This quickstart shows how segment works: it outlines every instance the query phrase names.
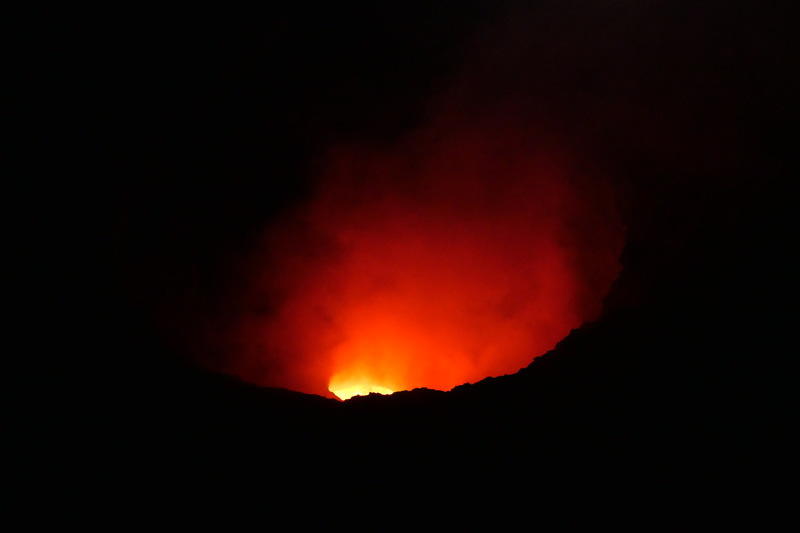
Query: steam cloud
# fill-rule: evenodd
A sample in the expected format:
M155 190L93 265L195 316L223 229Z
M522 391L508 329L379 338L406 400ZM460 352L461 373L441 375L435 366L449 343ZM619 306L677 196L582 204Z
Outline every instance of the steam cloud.
M575 327L597 315L604 295L618 273L623 234L610 190L571 169L566 158L551 147L536 146L529 132L508 122L487 121L479 126L441 120L390 145L336 147L323 158L313 196L269 228L261 294L272 302L269 313L251 316L240 330L242 350L231 371L258 383L323 394L332 386L368 385L397 390L424 387L442 389L518 370L549 349Z

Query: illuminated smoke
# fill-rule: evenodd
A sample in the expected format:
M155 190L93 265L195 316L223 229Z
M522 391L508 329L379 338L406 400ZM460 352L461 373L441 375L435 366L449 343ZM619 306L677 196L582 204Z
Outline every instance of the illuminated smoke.
M624 236L610 190L594 176L581 175L571 168L569 158L517 127L484 119L483 124L443 121L390 144L333 147L320 163L314 192L309 200L281 218L268 231L261 286L253 289L270 311L248 317L239 329L240 350L228 370L252 382L320 394L336 392L343 397L372 391L387 392L423 387L447 390L460 384L517 371L600 311L602 299L619 272L618 259Z

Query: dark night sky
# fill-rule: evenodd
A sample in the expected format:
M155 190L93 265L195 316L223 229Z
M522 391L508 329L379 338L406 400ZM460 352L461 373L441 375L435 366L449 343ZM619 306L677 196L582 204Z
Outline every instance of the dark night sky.
M51 21L64 21L36 42L43 79L33 92L48 121L33 133L49 147L33 160L38 183L46 184L36 203L48 216L37 238L46 303L36 311L36 326L58 343L56 362L37 386L37 404L54 422L44 430L49 442L72 442L44 448L57 472L85 447L75 442L105 440L112 465L116 451L133 445L161 475L238 482L253 475L277 484L351 475L330 464L345 458L357 473L377 471L394 480L413 468L416 481L433 469L457 476L461 459L502 484L510 469L557 479L561 473L606 475L611 455L624 476L642 475L638 465L700 477L733 470L748 476L762 475L745 451L771 447L783 424L773 402L789 393L779 368L794 301L788 291L795 200L783 191L792 172L791 133L797 117L795 66L789 47L790 19L784 2L576 1L504 2L465 1L273 6L257 13L91 10L42 13ZM580 333L553 357L515 376L442 397L406 396L385 404L366 401L344 413L305 397L255 389L200 370L200 363L226 354L197 349L209 332L228 327L237 318L231 299L248 270L243 266L269 221L307 196L315 158L331 143L364 142L387 145L425 121L432 102L445 102L456 115L470 117L510 109L516 119L531 122L614 182L629 234L622 257L623 271L596 326ZM531 457L552 456L547 469ZM287 455L294 466L274 466ZM405 457L385 466L386 456ZM365 441L370 451L352 452Z

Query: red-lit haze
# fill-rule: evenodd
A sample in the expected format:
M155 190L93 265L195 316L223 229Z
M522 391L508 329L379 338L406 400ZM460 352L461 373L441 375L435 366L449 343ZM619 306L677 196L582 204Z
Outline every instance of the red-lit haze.
M600 311L601 302L618 273L623 230L609 189L592 176L582 176L570 168L568 159L534 143L526 135L509 127L428 128L390 145L341 147L331 150L320 164L315 190L310 200L286 215L268 231L268 252L259 294L269 310L249 317L241 331L243 350L231 371L261 384L345 398L359 393L396 391L424 387L446 390L460 384L517 371Z

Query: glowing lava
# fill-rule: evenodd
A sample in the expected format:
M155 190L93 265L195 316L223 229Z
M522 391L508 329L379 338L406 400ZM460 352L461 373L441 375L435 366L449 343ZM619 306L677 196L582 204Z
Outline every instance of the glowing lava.
M350 382L342 380L336 376L330 380L329 391L342 400L346 400L356 396L365 396L371 393L376 393L386 395L392 394L394 391L386 387L365 382Z

